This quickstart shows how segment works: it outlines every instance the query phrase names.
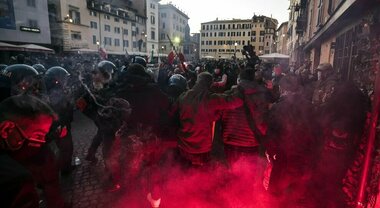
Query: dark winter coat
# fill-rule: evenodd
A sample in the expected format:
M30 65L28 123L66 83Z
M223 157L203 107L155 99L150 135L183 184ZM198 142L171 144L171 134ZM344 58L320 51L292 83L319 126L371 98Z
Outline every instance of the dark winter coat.
M318 135L318 128L313 111L313 107L310 102L303 98L301 94L291 93L281 97L278 103L274 104L271 110L269 118L266 147L268 153L272 156L276 155L276 160L273 161L273 167L269 189L273 191L284 194L287 189L294 186L294 192L290 192L289 196L294 196L295 192L303 190L316 162L317 154L319 152Z
M146 76L135 74L130 74L123 77L124 83L115 91L115 96L126 100L130 103L132 110L128 124L129 128L136 129L140 125L147 127L151 127L155 133L160 134L161 129L167 124L167 117L169 106L169 100L166 94L164 94L156 84L151 82Z

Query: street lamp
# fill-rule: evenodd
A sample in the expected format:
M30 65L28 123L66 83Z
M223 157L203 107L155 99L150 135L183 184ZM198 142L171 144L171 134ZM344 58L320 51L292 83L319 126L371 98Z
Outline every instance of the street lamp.
M235 49L234 47L234 59L236 59L236 48L238 44L236 41L234 44Z
M178 47L177 50L179 50L180 40L181 42L180 37L179 38L178 36L174 38L174 42L177 46ZM173 46L174 48L175 51L175 46Z
M99 41L96 41L97 48L99 49L100 43Z
M67 21L71 23L73 22L73 19L71 19L69 14L68 13L64 19L64 21Z

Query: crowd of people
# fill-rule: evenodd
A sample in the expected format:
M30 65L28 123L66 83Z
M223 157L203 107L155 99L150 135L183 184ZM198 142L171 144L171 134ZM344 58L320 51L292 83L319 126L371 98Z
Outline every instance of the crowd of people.
M353 83L340 80L337 73L329 63L322 63L313 71L307 61L298 69L287 69L280 65L264 64L258 60L238 61L205 61L188 64L163 63L156 69L149 68L145 59L139 56L122 60L107 60L72 58L64 58L53 63L39 59L26 61L24 56L20 55L0 67L0 205L6 207L38 207L42 195L49 207L70 207L69 203L65 202L60 191L60 176L69 176L75 168L73 162L73 141L71 133L74 111L80 111L94 122L97 128L97 133L88 149L86 157L82 159L92 163L99 162L96 153L101 146L108 180L104 187L106 191L116 192L124 188L144 187L152 207L159 205L161 196L153 191L151 186L169 175L150 176L149 183L136 180L143 171L156 172L172 155L170 162L178 165L185 171L212 171L216 160L222 158L225 168L229 169L238 161L244 161L254 166L259 166L258 158L266 159L265 171L251 174L263 181L262 189L280 201L282 207L347 207L353 204L352 183L358 177L349 170L354 165L364 137L371 99Z

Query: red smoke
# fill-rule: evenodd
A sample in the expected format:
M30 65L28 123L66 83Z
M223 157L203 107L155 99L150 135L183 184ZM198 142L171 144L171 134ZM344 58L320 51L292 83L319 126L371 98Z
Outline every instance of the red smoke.
M115 207L149 207L150 205L146 198L148 193L152 191L154 199L161 198L161 208L176 208L180 207L199 208L229 208L233 207L256 208L276 207L275 200L270 198L269 194L264 188L262 184L264 171L266 163L266 158L257 158L256 162L250 162L242 160L238 161L229 168L224 164L219 163L210 165L208 168L195 168L186 170L176 165L160 164L160 166L141 173L137 180L126 182L129 184L126 191L118 202L116 202ZM148 181L147 175L152 175Z

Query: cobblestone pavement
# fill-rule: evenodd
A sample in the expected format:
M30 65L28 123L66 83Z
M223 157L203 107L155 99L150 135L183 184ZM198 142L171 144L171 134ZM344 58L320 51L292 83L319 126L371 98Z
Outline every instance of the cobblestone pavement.
M104 177L104 164L101 155L101 148L98 149L97 156L99 160L96 164L92 164L84 159L87 153L87 150L91 143L92 138L96 135L97 129L92 121L79 112L75 112L74 117L74 121L72 124L72 132L74 144L74 156L78 156L82 163L75 169L71 175L64 178L62 178L62 188L66 201L71 202L73 208L89 208L87 207L95 208L112 207L111 203L113 199L113 195L104 191L103 186L105 180Z

